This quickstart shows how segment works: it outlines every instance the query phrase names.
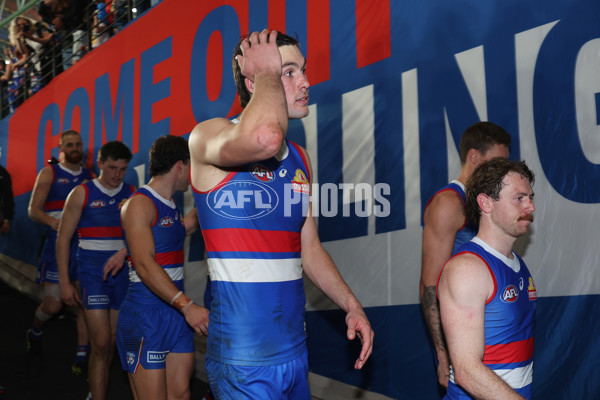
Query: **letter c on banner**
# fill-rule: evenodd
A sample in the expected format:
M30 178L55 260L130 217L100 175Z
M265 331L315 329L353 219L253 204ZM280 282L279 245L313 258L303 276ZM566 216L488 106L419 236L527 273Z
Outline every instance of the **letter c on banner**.
M209 13L199 26L194 39L191 59L190 94L193 113L196 121L202 121L211 118L227 115L235 99L236 91L230 67L231 63L232 50L239 40L240 34L239 20L235 11L231 6L221 6ZM214 101L210 100L206 81L211 78L207 76L207 65L211 56L208 52L210 38L215 31L220 31L222 39L223 72L221 75L220 94Z
M49 103L42 113L38 127L36 171L38 171L45 167L46 163L46 155L45 151L47 139L57 135L60 133L60 109L56 103ZM49 122L51 125L51 131L49 135L46 134Z
M71 93L66 104L63 119L63 129L61 132L71 129L78 130L81 138L84 143L84 147L89 145L91 121L90 123L91 116L90 99L87 90L81 87L79 87ZM78 128L73 126L73 116L75 107L79 107L80 117L80 127Z

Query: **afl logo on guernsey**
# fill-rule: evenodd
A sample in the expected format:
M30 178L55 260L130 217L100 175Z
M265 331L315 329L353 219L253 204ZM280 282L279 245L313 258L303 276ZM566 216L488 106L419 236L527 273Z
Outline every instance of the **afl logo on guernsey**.
M67 178L60 178L56 181L61 184L66 184L70 183L70 180Z
M279 201L278 196L274 189L265 184L252 181L233 181L216 188L211 191L206 198L207 205L216 214L229 219L240 220L244 220L260 218L269 214L276 209Z
M99 208L104 207L106 206L106 202L102 200L97 200L90 203L90 208Z
M166 216L159 221L159 225L162 227L168 227L173 225L174 224L174 220L169 216Z
M519 292L517 288L513 285L508 285L503 291L501 297L501 301L507 303L511 303L515 302L518 298L519 296Z
M258 164L253 164L250 168L250 172L253 177L262 182L270 182L274 180L275 176L273 172L269 169L262 165Z

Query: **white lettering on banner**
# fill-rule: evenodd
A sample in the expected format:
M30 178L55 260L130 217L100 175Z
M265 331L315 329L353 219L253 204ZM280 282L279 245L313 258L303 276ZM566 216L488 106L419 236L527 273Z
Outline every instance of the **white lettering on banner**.
M375 146L374 85L369 85L342 95L342 140L343 162L342 176L344 182L356 184L365 183L374 186L375 182ZM375 234L375 218L369 218L367 233L370 236ZM369 201L369 198L364 199L356 197L355 202ZM372 205L368 203L367 208L372 210ZM344 200L344 205L349 204Z
M600 97L597 97L600 92L600 56L600 39L595 39L588 42L581 48L577 57L575 69L575 103L577 126L582 149L584 154L589 161L596 164L600 164L600 126L597 115L599 107L596 101L600 101Z

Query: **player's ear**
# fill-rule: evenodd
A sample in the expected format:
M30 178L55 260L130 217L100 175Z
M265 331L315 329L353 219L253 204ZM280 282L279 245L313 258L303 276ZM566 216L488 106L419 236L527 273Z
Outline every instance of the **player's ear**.
M244 78L244 82L249 93L252 94L253 94L254 89L254 85L253 81L246 77Z
M491 210L492 203L493 201L491 197L483 193L480 193L477 197L477 201L482 213L489 213Z
M467 158L469 159L472 165L477 166L480 164L482 155L478 150L471 148L468 152Z

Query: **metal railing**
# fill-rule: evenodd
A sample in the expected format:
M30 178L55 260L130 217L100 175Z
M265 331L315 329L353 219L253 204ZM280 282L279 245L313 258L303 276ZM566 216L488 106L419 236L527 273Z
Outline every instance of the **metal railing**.
M54 36L49 43L38 48L37 52L30 47L30 54L25 60L21 60L19 68L15 68L8 80L0 80L0 118L4 118L15 111L24 101L33 95L57 76L97 46L97 41L104 41L111 37L145 11L145 9L135 12L136 7L147 6L147 2L143 0L113 0L113 7L109 10L97 10L95 2L85 8L83 21L71 31L47 29Z

